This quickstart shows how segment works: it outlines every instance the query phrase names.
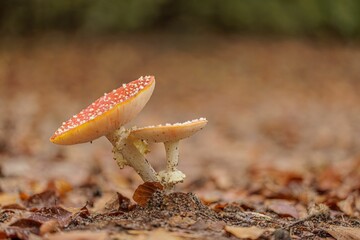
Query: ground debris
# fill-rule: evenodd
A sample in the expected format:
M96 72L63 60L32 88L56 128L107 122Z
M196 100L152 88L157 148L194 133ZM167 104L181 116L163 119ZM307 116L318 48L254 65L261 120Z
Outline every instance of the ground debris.
M225 230L225 226L244 228L277 229L260 235L259 239L304 239L315 240L352 239L360 226L360 139L357 135L360 131L360 86L359 47L335 42L330 43L295 40L279 40L213 36L195 40L186 36L140 35L134 37L97 39L38 38L16 41L0 49L0 238L29 239L41 239L50 236L55 239L90 237L113 239L237 239L234 235ZM157 74L158 82L153 96L137 125L181 120L198 112L209 118L209 128L199 135L185 141L178 167L187 175L187 180L175 187L178 192L166 193L153 186L130 199L141 180L131 168L118 169L112 158L111 147L103 137L92 144L82 144L71 147L54 146L47 140L64 117L72 115L92 99L124 82L130 76L136 76L140 65ZM156 169L161 169L165 163L163 148L156 144L147 156Z

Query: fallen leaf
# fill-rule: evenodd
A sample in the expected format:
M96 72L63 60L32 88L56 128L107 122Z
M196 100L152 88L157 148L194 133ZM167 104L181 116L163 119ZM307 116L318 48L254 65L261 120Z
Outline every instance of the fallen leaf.
M17 227L9 227L4 230L6 237L5 239L9 238L12 239L28 240L31 233L28 229L24 229Z
M56 207L43 208L34 212L29 218L38 221L42 223L46 222L50 220L56 220L59 224L61 226L65 226L69 223L71 219L72 213L60 207L56 206Z
M47 233L54 232L55 232L57 228L58 230L59 224L60 223L56 220L52 219L52 220L47 221L42 224L40 228L40 235L43 235Z
M71 217L71 221L70 221L69 225L73 225L71 224L77 225L82 222L83 222L84 219L90 219L91 217L90 211L88 209L86 204L84 207L83 207Z
M24 210L26 209L22 206L16 203L15 204L11 204L5 205L1 208L4 209L13 209L20 210Z
M119 211L126 212L130 210L130 199L117 192L115 197L105 204L105 210L110 211Z
M290 202L283 200L274 200L270 202L269 201L268 208L276 213L281 216L286 217L290 216L291 217L295 218L299 218L299 214L296 208Z
M67 192L71 191L73 187L72 186L69 182L65 180L57 179L58 180L49 181L47 188L49 190L53 190L61 196L64 196Z
M61 232L53 234L49 234L47 237L47 240L65 240L63 239L70 240L104 240L108 239L108 235L107 233L103 231L99 232L91 231L74 231L70 232Z
M57 196L56 195L55 191L49 190L30 196L26 201L25 199L24 204L28 207L32 208L36 208L51 207L57 205L59 202L59 200Z
M264 229L252 226L253 227L243 227L229 226L225 226L225 230L230 233L236 237L240 239L244 238L253 239L257 239L267 231L270 229Z
M157 229L152 231L136 230L130 230L127 232L131 234L132 235L136 235L140 237L138 238L131 238L130 236L130 239L136 239L157 240L161 239L172 240L182 240L183 238L176 236L177 235L173 233L161 228L159 228ZM128 237L125 238L128 239Z
M330 190L339 188L342 182L342 179L338 170L331 167L324 169L317 177L317 186L319 190L324 191L328 191Z
M153 193L159 190L163 190L163 186L160 183L156 182L146 182L142 184L138 186L138 187L135 191L133 197L134 201L140 205L141 206L145 206L149 199L152 197Z
M15 204L18 200L19 198L17 194L11 194L5 193L1 193L0 196L0 205L6 205Z
M324 229L324 230L334 237L335 239L340 240L360 240L360 228L356 228L339 226L330 226Z
M177 215L172 217L169 220L169 225L175 227L186 228L194 224L196 221L188 217L182 217Z
M350 195L345 199L341 201L340 201L336 204L339 208L341 211L350 216L352 216L354 215L355 201L356 199L354 195Z
M21 229L26 230L32 233L39 234L40 230L40 227L42 223L38 221L32 219L22 218L24 219L20 219L15 222L9 225L12 227L16 227Z
M181 240L181 238L176 236L172 233L163 229L160 228L153 231L150 231L148 235L148 240L157 240L161 239L172 240Z

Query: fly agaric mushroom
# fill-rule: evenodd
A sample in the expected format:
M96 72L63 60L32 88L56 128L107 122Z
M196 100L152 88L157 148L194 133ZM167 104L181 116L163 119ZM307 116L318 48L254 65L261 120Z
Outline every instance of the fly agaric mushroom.
M131 142L127 139L129 132L119 128L125 124L132 120L143 108L150 98L155 86L155 78L152 76L145 76L126 84L124 84L119 88L105 94L79 113L75 115L67 121L63 122L62 126L58 129L50 139L51 142L62 145L68 145L89 142L105 135L114 147L113 150L115 157L121 167L123 167L124 163L134 168L144 181L156 181L157 179L155 170L150 165L147 161Z
M185 176L181 171L177 169L178 162L179 158L179 141L182 139L187 138L204 128L208 121L204 118L200 118L182 123L168 124L164 125L152 126L145 127L132 130L130 134L130 137L144 140L148 142L163 142L165 146L167 165L166 169L158 173L160 182L166 187L170 188L175 185L175 184L184 180Z

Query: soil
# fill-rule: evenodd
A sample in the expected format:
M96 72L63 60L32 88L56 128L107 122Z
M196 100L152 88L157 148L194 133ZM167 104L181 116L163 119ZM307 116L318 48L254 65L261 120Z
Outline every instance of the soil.
M233 36L182 36L163 34L145 34L93 39L57 35L24 39L1 40L0 55L0 238L17 239L288 239L360 239L360 123L360 48L355 44L348 43L287 39L262 39ZM112 159L111 145L104 137L90 143L71 146L57 146L47 140L63 122L106 92L140 76L151 74L156 76L156 87L152 98L137 119L126 126L143 126L185 121L206 116L209 122L202 131L180 143L180 169L188 177L172 191L154 191L145 204L137 203L132 198L135 191L143 182L129 166L120 170ZM147 158L157 171L163 169L166 162L162 144L152 144Z

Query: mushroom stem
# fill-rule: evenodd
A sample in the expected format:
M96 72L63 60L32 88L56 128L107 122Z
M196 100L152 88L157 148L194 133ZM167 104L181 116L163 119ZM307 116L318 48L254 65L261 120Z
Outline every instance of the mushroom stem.
M185 177L185 173L184 175L180 170L177 170L178 163L179 157L179 141L167 141L169 142L164 142L166 154L167 164L166 170L160 171L158 175L160 181L164 186L167 190L172 190L175 185L175 184L183 181Z
M166 168L168 172L172 172L175 171L177 166L178 166L179 156L179 141L170 141L168 142L164 142L165 147L167 164L167 168Z
M157 178L157 174L150 164L134 145L132 140L128 136L128 132L123 127L111 133L106 136L113 146L113 150L115 158L120 166L119 162L124 160L118 160L116 156L119 154L126 160L126 165L130 166L137 172L144 182L154 182L158 181Z

